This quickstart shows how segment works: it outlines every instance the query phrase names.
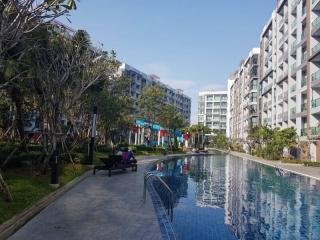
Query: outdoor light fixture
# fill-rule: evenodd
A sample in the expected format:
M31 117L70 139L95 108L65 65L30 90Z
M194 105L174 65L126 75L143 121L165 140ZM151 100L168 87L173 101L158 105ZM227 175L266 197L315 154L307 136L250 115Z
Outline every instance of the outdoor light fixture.
M93 111L93 119L91 135L90 143L89 147L89 151L88 164L91 165L93 164L93 156L94 146L96 134L96 129L97 113L97 106L94 106Z

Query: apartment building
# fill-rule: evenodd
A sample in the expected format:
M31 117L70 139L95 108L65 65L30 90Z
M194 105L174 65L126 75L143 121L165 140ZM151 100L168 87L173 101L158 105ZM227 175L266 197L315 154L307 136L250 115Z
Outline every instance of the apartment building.
M134 101L134 104L136 108L136 113L139 113L139 105L138 101L143 91L144 87L148 86L152 86L152 85L161 87L164 91L166 95L165 100L167 104L171 104L177 107L177 108L185 118L190 125L191 111L191 98L184 94L181 89L175 89L161 82L159 77L155 75L149 75L144 73L125 63L122 63L119 68L119 72L125 74L131 81L130 91L129 92Z
M219 130L221 133L226 134L227 124L227 105L228 95L227 91L215 90L211 91L204 91L199 93L198 114L198 124L206 126L214 130Z
M296 127L301 145L305 145L310 151L310 155L304 158L320 161L320 145L318 140L320 132L319 124L320 114L320 0L283 0L278 2L276 9L272 14L271 18L264 28L260 38L260 74L261 76L259 84L259 115L260 123L266 125L283 128L290 127Z
M259 72L259 68L260 48L255 48L250 51L248 56L245 60L241 62L239 68L230 78L230 87L228 88L228 92L230 104L229 109L229 136L231 140L236 141L245 141L248 135L250 129L258 124L258 90Z

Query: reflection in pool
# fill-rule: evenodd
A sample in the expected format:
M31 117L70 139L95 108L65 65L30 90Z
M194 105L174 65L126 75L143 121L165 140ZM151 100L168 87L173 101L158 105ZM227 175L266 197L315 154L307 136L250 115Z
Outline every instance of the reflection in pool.
M173 221L173 226L178 239L313 239L320 239L320 182L312 179L267 166L251 161L224 155L216 155L212 156L200 156L181 159L175 159L157 163L152 169L164 179L176 194Z

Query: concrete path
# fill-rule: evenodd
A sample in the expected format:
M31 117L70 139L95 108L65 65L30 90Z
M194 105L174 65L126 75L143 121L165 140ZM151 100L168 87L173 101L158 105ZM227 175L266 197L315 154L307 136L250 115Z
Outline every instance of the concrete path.
M91 175L73 188L56 201L51 204L11 237L12 240L23 240L27 239L38 240L69 239L67 240L84 239L93 239L97 240L102 239L117 240L128 239L132 240L137 239L151 239L153 240L162 239L160 229L153 205L148 195L145 205L142 201L143 176L152 157L143 157L138 160L138 172L132 172L128 169L126 173L114 174L111 178L107 176L107 171L98 171L95 176Z

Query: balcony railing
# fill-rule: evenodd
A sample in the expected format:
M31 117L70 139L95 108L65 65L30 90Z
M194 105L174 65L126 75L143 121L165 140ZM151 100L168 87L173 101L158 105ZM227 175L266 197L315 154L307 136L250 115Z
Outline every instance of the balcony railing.
M287 101L288 99L288 91L286 91L283 93L283 97L284 101Z
M305 51L302 55L301 60L301 64L305 63L307 59L307 54Z
M301 129L301 134L299 135L303 136L307 136L307 129Z
M317 44L317 45L312 48L312 55L317 54L315 53L319 52L320 48L320 43Z
M312 127L311 130L311 135L315 136L319 136L320 134L320 127Z
M312 100L311 104L313 109L314 108L320 107L320 98L314 100Z
M303 76L301 80L301 87L303 87L307 85L307 81L306 76Z
M293 93L296 91L296 84L292 85L290 88L290 92Z
M297 19L295 18L291 25L291 27L292 29L296 27L297 25Z
M294 107L290 109L290 114L291 116L296 114L296 107Z
M311 79L312 81L316 81L316 80L320 79L320 70L317 71L311 75Z
M302 105L301 103L301 112L307 111L307 103L303 103Z
M301 40L302 42L305 38L306 40L306 31L303 31L301 35Z
M296 39L293 43L292 41L291 47L291 51L294 51L297 45L297 41Z
M312 23L312 30L313 32L319 28L320 26L320 17L317 17Z

